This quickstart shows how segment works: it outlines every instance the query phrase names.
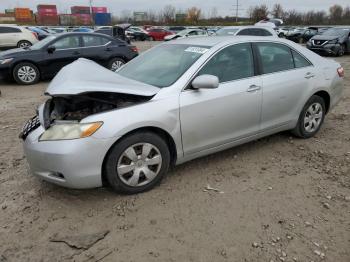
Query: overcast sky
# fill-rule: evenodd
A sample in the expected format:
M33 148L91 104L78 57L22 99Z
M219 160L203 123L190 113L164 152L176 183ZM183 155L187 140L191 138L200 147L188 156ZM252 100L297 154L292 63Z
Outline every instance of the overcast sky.
M206 12L216 6L217 10L220 15L229 15L234 13L234 8L235 0L209 0L205 1L201 0L170 0L166 1L162 0L93 0L93 6L107 6L110 13L119 14L122 10L141 11L146 11L150 9L158 10L168 4L171 4L180 9L184 10L189 7L194 6L199 7ZM278 1L272 0L268 1L250 0L239 0L241 9L240 13L241 17L246 15L248 7L252 5L262 4L264 3L271 7L277 2L281 4L286 9L295 9L300 11L311 10L313 9L318 10L322 9L327 11L330 5L337 3L344 6L350 5L350 0L282 0ZM88 5L89 0L0 0L0 13L6 8L13 8L17 6L24 7L29 7L35 10L38 4L56 4L60 12L64 13L70 11L70 6L77 5Z

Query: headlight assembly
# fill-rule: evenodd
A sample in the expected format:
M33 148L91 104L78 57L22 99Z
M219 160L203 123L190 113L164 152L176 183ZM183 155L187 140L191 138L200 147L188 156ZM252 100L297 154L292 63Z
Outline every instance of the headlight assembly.
M338 39L336 39L328 41L328 44L334 44L338 43Z
M93 134L102 126L103 122L95 122L93 123L77 123L61 124L57 124L53 125L48 129L40 136L39 141L65 140L67 140L83 138L91 136Z
M14 59L12 58L7 58L5 59L0 59L0 63L1 65L9 63Z

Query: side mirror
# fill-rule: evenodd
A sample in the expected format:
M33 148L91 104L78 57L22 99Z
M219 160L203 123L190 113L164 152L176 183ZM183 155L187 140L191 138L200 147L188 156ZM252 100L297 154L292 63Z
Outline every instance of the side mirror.
M47 52L50 53L51 53L55 52L56 48L55 46L51 45L47 48Z
M218 88L219 84L219 80L217 76L211 75L199 75L201 76L197 76L192 82L192 87L195 89L213 89Z

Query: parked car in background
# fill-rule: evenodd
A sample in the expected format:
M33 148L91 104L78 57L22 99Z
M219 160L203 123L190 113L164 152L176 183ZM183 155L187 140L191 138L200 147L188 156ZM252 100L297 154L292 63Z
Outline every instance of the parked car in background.
M93 188L108 185L118 192L132 194L147 191L159 184L171 166L289 129L297 136L303 138L313 137L320 130L326 115L340 100L343 89L344 70L339 63L321 57L299 45L279 38L253 37L215 37L186 38L168 42L157 46L131 61L114 74L92 62L81 59L65 67L55 78L45 92L51 97L38 109L38 115L27 122L21 135L24 141L24 151L32 173L44 180L69 188Z
M20 26L10 25L0 25L0 48L13 48L17 47L19 48L23 48L31 46L37 42L38 42L38 37L36 33L29 30L24 27Z
M118 25L99 28L94 32L98 33L105 34L110 36L121 40L126 42L130 44L130 38L128 38L126 34L126 30L132 25L129 24L122 24Z
M141 30L134 29L134 27L129 27L125 32L127 36L131 39L135 40L136 41L143 41L151 39L147 31L143 30L139 29Z
M282 19L274 18L268 18L264 19L256 23L255 26L269 27L273 29L274 29L282 25L283 24L283 20Z
M280 38L285 38L291 34L292 33L293 33L296 28L294 27L279 27L275 29L276 32Z
M190 37L207 36L208 36L208 32L206 30L198 29L185 29L185 30L178 32L178 33L165 36L164 39L166 41L182 38Z
M226 26L228 27L223 27L220 29L216 31L216 35L221 36L229 35L236 36L242 35L261 36L271 36L278 37L278 36L275 30L269 27L253 26Z
M346 52L350 52L350 27L337 27L326 30L322 34L313 36L307 43L307 48L317 53L324 54L330 54L338 56L343 56Z
M42 40L46 38L46 37L50 35L51 34L42 29L37 27L25 27L29 30L36 33L38 38L38 40Z
M173 35L173 33L169 31L162 28L151 28L147 30L150 37L150 40L155 41L163 41L165 37L169 35Z
M187 28L183 26L170 26L166 28L168 29L167 30L175 34L179 33L179 32L184 30Z
M320 34L321 34L330 28L331 27L309 27L305 28L298 28L296 29L286 36L287 39L301 44L305 43L314 36Z
M67 32L67 29L65 28L51 28L48 30L50 30L56 33L63 33Z
M3 78L13 78L17 83L27 85L37 83L40 79L51 78L57 74L60 69L79 58L86 58L92 60L113 71L115 71L123 65L138 55L136 47L129 45L123 41L102 34L88 33L68 33L59 35L52 35L26 49L16 49L5 51L0 53L0 75Z
M94 31L94 30L90 28L84 27L79 27L81 28L76 28L71 31L74 32L89 32L87 33L92 32Z

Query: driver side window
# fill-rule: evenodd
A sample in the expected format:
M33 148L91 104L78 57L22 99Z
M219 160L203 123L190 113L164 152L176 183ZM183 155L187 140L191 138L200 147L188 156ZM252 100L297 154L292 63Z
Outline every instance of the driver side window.
M80 46L79 36L67 36L69 37L64 37L56 41L53 45L55 46L56 50L63 49L75 48L79 48Z
M220 83L246 78L254 76L254 67L253 56L251 46L249 43L243 43L230 46L220 51L210 59L210 61L199 71L198 75L202 75L206 74L213 75L218 77Z

